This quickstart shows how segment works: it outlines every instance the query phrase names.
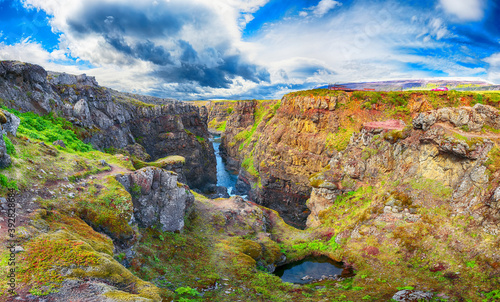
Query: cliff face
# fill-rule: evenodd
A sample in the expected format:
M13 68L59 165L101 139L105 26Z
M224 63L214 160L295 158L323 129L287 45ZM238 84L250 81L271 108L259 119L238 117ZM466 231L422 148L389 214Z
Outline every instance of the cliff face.
M87 143L100 150L107 148L123 149L136 143L142 145L153 160L170 155L180 155L186 158L184 170L189 185L198 188L216 182L215 160L213 148L208 142L208 133L206 124L200 115L197 107L179 101L122 93L99 86L93 77L68 75L69 74L47 73L41 66L11 61L2 61L0 65L0 96L4 101L4 105L24 112L31 111L41 115L52 113L65 118L78 127L79 136Z
M450 137L463 135L448 129L455 128L464 132L498 127L497 109L479 104L474 107L453 107L471 104L474 96L465 94L447 96L421 93L354 93L319 91L315 92L302 92L285 95L281 101L243 101L230 104L234 110L226 119L226 126L221 145L230 167L237 169L241 166L239 178L239 188L248 188L251 200L277 210L289 224L303 227L309 215L308 226L318 225L318 213L333 203L336 197L357 188L355 179L363 178L366 173L379 182L385 173L390 173L395 179L411 179L420 177L442 182L454 191L462 179L471 173L477 177L479 172L470 172L473 162L480 166L491 146L482 134L470 134L467 141L450 142ZM383 131L400 131L387 134L388 138L382 139L388 146L371 145L363 147L364 153L359 150L358 142L361 136L366 144L367 133ZM226 103L208 108L210 122L224 115ZM400 139L390 135L401 135L402 130L412 143L399 143ZM485 144L477 147L467 147L477 141L483 142L483 137ZM321 186L317 186L323 176L336 181L325 181ZM392 118L393 122L378 125L376 121L387 121ZM379 154L380 158L371 160L372 153ZM401 149L414 151L401 154ZM467 160L451 160L452 156ZM408 168L409 162L418 164ZM372 134L378 139L383 134ZM441 127L442 122L450 127ZM432 111L433 107L444 107ZM311 201L306 205L306 201L311 197ZM437 153L446 155L436 157ZM378 170L374 168L374 164L379 166Z

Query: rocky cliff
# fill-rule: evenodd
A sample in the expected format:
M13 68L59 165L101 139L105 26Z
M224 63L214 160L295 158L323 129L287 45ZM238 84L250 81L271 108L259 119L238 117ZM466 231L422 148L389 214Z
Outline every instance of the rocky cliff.
M466 148L467 143L454 145L445 139L453 136L446 128L430 127L435 124L445 123L462 131L477 131L497 127L497 109L479 104L474 107L453 108L457 106L466 106L474 102L474 95L463 93L452 93L448 95L440 95L433 93L384 93L362 92L349 93L320 90L285 95L281 101L244 101L213 105L208 108L209 123L221 123L225 117L226 126L221 147L227 157L227 161L235 170L241 167L239 179L240 187L249 189L252 200L277 210L289 224L304 227L307 216L312 222L319 211L313 202L307 209L306 202L310 196L326 195L325 190L330 190L338 195L346 192L345 188L349 188L354 179L361 177L367 168L365 161L360 159L372 155L368 153L353 153L353 140L363 133L360 129L371 129L368 123L396 119L393 123L385 124L386 130L400 131L408 123L405 135L410 135L412 120L415 128L427 130L412 146L420 148L433 145L442 152L449 152L478 160L488 147ZM311 186L310 178L323 171L326 166L332 166L332 173L337 173L336 183L326 182L320 187ZM422 168L429 174L453 173L463 175L450 167L437 171L426 166ZM354 164L333 168L333 159L350 160ZM346 169L352 177L344 178L339 168ZM405 153L405 159L422 156L419 151L411 156ZM471 134L478 136L477 140L487 139L487 135ZM233 110L228 116L226 109L229 104ZM369 150L379 152L379 147L371 146ZM451 185L450 181L446 185L454 186L460 177ZM331 202L335 201L335 196L330 194ZM400 168L402 164L390 162ZM408 177L399 173L398 177ZM387 161L388 155L382 157Z
M124 149L137 143L143 146L153 160L170 155L180 155L187 159L183 170L190 186L201 188L216 181L215 159L212 146L208 142L208 133L206 125L200 116L198 107L178 101L123 93L99 86L94 77L80 76L47 72L41 66L12 61L1 61L0 66L0 97L5 106L25 112L34 112L41 115L52 114L65 118L74 124L75 130L83 141L100 150L112 148Z

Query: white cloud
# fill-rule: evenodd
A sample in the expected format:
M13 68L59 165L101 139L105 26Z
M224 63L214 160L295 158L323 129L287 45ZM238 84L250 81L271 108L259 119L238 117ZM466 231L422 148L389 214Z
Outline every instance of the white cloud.
M488 71L487 75L487 79L492 82L500 84L500 52L497 52L488 57L483 60L484 61L490 65Z
M256 51L260 54L257 58L261 64L268 66L271 74L271 84L315 82L319 83L340 82L404 78L429 77L430 71L415 71L412 65L422 66L422 69L442 71L455 76L469 76L484 72L484 69L467 68L456 64L462 57L447 58L422 55L406 55L407 49L413 49L423 52L433 49L444 49L448 46L443 40L452 36L443 20L435 17L430 13L415 17L412 9L397 4L382 6L378 4L352 6L342 11L334 18L311 20L293 20L289 22L281 22L270 27L256 39L259 46ZM297 72L301 70L303 65L324 67L306 76Z
M253 14L270 0L171 0L167 1L105 0L74 0L70 6L63 0L23 0L26 7L44 10L50 17L50 24L55 32L60 34L60 48L69 56L90 62L95 68L85 72L89 74L96 74L99 82L104 85L109 85L113 88L146 92L155 91L159 94L173 93L175 96L186 97L178 91L193 89L200 95L221 92L218 90L236 91L236 83L247 88L267 78L265 69L253 64L249 58L251 54L246 50L250 44L241 40L242 29L253 19ZM46 53L38 52L42 57L36 62L46 67L53 65Z
M489 57L485 58L484 61L489 64L490 64L491 67L500 67L500 52L494 54Z
M416 14L413 8L397 2L355 2L333 16L329 12L342 4L338 1L324 0L294 16L269 23L250 41L242 39L242 31L253 18L255 13L270 0L154 0L147 1L125 0L75 0L68 6L66 0L23 0L25 4L47 12L54 31L61 35L58 51L47 52L39 44L27 41L12 46L0 44L0 58L10 58L37 63L50 70L95 75L100 84L116 89L183 99L238 96L255 97L248 93L272 93L276 97L294 87L305 87L321 83L372 80L376 79L428 77L430 72L414 70L411 65L423 66L423 70L440 70L451 75L466 76L486 71L461 66L455 63L468 59L458 55L452 58L405 54L409 48L424 52L428 49L447 49L446 39L453 36L442 17L430 12ZM89 70L70 65L68 56L89 62L96 67ZM267 76L260 66L267 68L269 82L259 82ZM500 53L497 58L492 56L490 62L500 62ZM149 21L144 26L143 18Z
M478 21L482 19L484 15L485 4L485 0L439 0L442 7L447 13L455 16L459 19L463 21Z
M337 6L341 6L343 4L339 2L332 0L321 0L316 7L314 7L312 11L315 16L320 17L324 16L324 15Z
M309 15L308 11L312 11L310 12L316 17L322 17L328 13L330 11L336 7L341 5L343 4L339 2L334 0L321 0L316 6L312 6L306 9L307 11L305 11L301 11L298 16L305 17Z

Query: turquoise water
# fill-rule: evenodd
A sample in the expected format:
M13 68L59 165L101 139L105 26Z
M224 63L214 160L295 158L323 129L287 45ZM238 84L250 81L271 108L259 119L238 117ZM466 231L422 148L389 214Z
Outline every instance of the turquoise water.
M213 145L215 152L217 167L217 186L223 186L227 188L230 196L235 195L235 186L237 179L238 175L234 174L227 170L224 162L222 158L219 153L219 148L221 140L219 135L214 135L213 141Z

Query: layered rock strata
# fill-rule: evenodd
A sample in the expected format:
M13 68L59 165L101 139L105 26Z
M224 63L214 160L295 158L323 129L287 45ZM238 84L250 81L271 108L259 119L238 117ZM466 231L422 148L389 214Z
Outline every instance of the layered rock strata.
M1 61L0 66L0 95L4 105L24 112L31 111L40 114L55 114L71 121L78 129L79 135L84 142L89 143L95 148L102 150L108 148L124 149L137 143L144 147L147 154L154 160L170 155L180 155L186 158L184 173L190 186L200 188L216 182L216 163L212 145L208 143L209 134L205 122L200 116L198 107L173 100L142 96L118 92L98 85L94 77L72 75L56 73L49 73L40 66L13 61Z

